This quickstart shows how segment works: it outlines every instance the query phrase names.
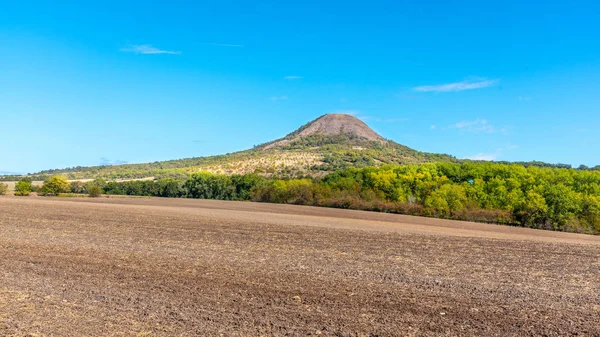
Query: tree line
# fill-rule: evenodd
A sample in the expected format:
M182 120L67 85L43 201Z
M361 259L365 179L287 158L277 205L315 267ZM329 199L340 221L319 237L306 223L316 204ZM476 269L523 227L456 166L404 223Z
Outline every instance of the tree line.
M58 193L89 193L90 189L98 194L128 195L232 200L246 200L367 210L504 224L562 231L600 234L600 171L493 163L468 162L462 163L441 162L410 165L390 165L378 167L352 168L340 170L318 179L274 179L252 174L228 176L203 172L193 174L185 180L165 179L139 181L109 182L99 179L87 183L71 182L68 187L58 181L67 179L59 177L49 177L41 188L41 193L51 195Z

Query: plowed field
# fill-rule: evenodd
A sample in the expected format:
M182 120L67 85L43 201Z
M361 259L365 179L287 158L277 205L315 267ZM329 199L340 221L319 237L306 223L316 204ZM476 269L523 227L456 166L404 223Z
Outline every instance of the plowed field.
M600 237L386 214L296 206L195 200L140 198L80 198L0 197L0 336L317 336L481 335L492 336L531 335L600 335Z

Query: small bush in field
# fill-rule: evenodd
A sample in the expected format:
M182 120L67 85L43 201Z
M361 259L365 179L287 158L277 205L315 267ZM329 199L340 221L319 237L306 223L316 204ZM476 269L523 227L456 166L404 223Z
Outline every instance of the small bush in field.
M4 195L8 190L8 185L3 183L0 183L0 195Z
M14 195L17 196L29 196L32 191L32 184L30 179L28 178L24 178L17 182L14 189Z
M88 187L87 190L89 197L100 197L102 191L100 187L95 185L92 185Z

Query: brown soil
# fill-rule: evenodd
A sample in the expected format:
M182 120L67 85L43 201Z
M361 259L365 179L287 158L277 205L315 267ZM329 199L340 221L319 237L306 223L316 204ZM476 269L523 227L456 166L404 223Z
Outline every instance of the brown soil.
M137 198L68 199L0 197L0 336L268 336L299 336L498 335L600 335L600 237L384 214L294 206L194 200Z

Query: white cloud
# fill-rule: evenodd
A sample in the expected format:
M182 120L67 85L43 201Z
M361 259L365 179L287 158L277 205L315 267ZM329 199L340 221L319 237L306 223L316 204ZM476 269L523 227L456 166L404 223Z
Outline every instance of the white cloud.
M465 81L445 84L437 85L430 85L414 87L413 90L417 92L455 92L467 90L478 89L492 86L498 83L499 80L487 80L469 81Z
M303 76L285 76L284 79L287 80L294 80L303 79Z
M432 129L436 129L437 128L436 125L431 125L430 129L431 128Z
M521 101L530 101L531 99L531 97L525 96L520 96L517 98Z
M468 131L478 133L482 132L486 133L490 133L497 132L493 125L489 124L486 119L478 119L471 121L461 121L449 127ZM504 128L500 130L505 134Z
M468 157L464 158L466 159L473 160L487 161L491 161L496 160L499 156L501 154L497 153L492 153L488 154L482 153L481 153Z
M270 97L270 100L274 102L283 100L287 100L288 98L288 96L286 95L282 96L274 96Z
M181 54L181 51L173 51L163 50L156 48L151 45L134 45L129 47L120 49L123 52L127 52L139 54L168 54L177 55Z

